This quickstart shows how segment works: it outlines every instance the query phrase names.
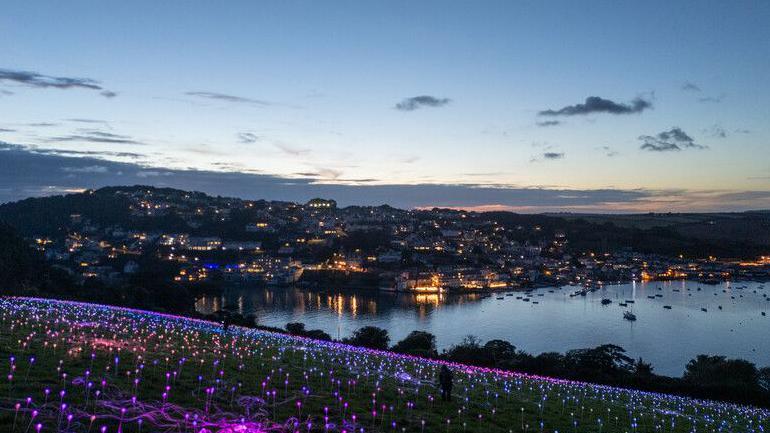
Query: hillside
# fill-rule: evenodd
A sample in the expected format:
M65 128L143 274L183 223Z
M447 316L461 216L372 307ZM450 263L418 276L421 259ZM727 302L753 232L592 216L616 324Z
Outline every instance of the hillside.
M138 311L92 305L18 298L0 300L0 356L11 364L3 388L4 402L0 422L7 431L137 432L172 431L239 433L280 432L524 432L528 431L561 432L760 432L770 421L770 412L761 409L538 377L433 361L236 327L226 330L214 323ZM454 389L451 402L440 401L435 381L440 365L448 365L454 373Z
M508 229L506 238L520 242L549 243L557 233L566 234L569 241L566 247L574 253L632 250L647 254L680 255L703 258L708 256L751 258L770 252L770 212L753 212L722 214L654 214L632 215L558 214L528 215L505 212L470 213L438 209L419 211L409 211L386 207L370 207L355 206L332 211L334 215L356 215L370 212L387 213L391 218L421 221L444 220L453 223L460 215L479 224L499 224ZM74 216L96 228L118 227L128 230L163 232L188 232L192 234L254 240L276 244L276 236L247 234L243 228L247 223L267 218L277 220L289 228L298 219L297 205L284 202L248 201L236 198L214 197L202 193L143 186L109 187L83 193L31 199L0 205L0 220L14 227L24 236L62 237L72 230ZM138 197L156 197L165 208L150 214L137 207ZM229 211L226 219L219 214L220 208ZM379 245L386 245L390 239L383 238ZM372 237L364 238L371 243Z

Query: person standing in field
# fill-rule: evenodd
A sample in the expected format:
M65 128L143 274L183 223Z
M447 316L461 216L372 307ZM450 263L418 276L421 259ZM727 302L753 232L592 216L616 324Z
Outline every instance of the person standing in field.
M451 395L453 384L453 375L451 371L445 365L441 367L438 378L441 390L441 394L442 400L447 401L451 401Z

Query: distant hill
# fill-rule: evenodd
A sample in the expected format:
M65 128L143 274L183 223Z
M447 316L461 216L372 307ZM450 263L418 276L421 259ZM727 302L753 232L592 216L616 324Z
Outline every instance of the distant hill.
M507 212L464 213L469 220L501 224L510 228L508 238L522 242L550 242L558 232L566 235L569 250L577 252L613 252L623 250L669 255L684 254L689 257L753 257L770 253L770 211L756 211L737 213L705 213L616 215L584 214L518 214ZM22 236L29 237L38 235L53 236L66 234L74 215L102 227L118 226L130 230L190 232L190 207L200 206L210 210L247 202L238 198L214 197L203 193L144 186L116 186L82 193L31 199L0 205L0 221L14 227ZM284 202L250 201L254 208L241 206L231 214L228 220L210 214L201 216L194 230L197 235L243 236L245 223L252 221L256 211L269 212L270 203L288 205ZM160 196L170 205L169 211L162 216L147 217L135 212L130 196L139 192L147 192ZM422 219L440 218L440 215L453 214L460 215L461 211L437 210L408 211L389 208L395 213L408 212ZM367 208L360 205L347 208L335 209L330 212L352 212Z
M709 241L743 242L749 245L770 245L770 210L761 210L736 213L658 213L615 215L593 214L548 214L552 216L572 221L580 219L592 223L601 224L610 223L620 227L649 230L655 228L665 228L685 237Z

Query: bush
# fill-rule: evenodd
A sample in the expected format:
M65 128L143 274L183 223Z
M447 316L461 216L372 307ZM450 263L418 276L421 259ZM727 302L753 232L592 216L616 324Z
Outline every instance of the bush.
M372 326L365 326L355 331L351 337L343 340L344 343L352 345L365 347L373 349L386 350L388 349L390 340L387 330Z
M408 336L394 345L392 351L400 353L426 357L436 357L438 354L436 347L436 337L430 333L422 331L412 331Z

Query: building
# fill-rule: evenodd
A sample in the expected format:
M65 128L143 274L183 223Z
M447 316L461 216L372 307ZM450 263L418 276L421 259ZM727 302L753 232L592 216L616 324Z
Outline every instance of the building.
M337 205L335 200L328 199L314 198L306 203L306 207L313 209L317 209L321 210L326 209L336 209Z

